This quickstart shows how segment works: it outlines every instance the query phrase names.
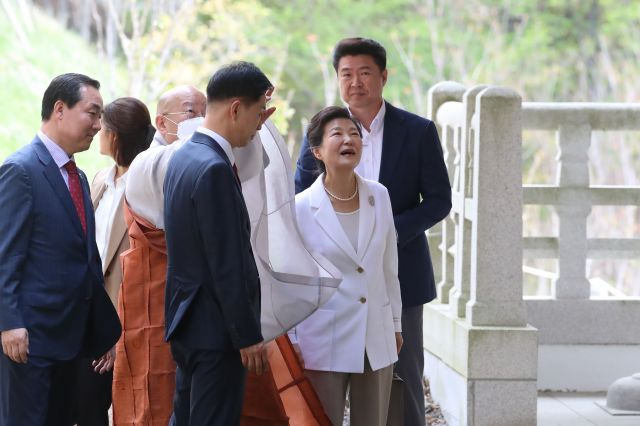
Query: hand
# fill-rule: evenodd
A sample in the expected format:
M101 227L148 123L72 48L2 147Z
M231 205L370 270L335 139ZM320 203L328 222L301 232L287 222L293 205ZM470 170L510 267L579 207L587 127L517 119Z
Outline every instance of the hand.
M403 345L403 340L402 333L400 332L396 332L395 335L397 349L397 353L398 355Z
M275 106L267 109L261 112L261 117L260 126L265 123L268 118L275 112L276 108ZM272 86L265 94L267 104L271 99L271 97L274 91L274 89Z
M293 348L298 360L301 365L302 368L304 368L304 360L298 343L293 343L292 341L292 344Z
M3 353L16 363L27 363L27 358L29 351L29 345L28 332L26 328L19 328L15 329L7 330L1 332L1 338Z
M259 343L240 349L240 353L243 365L248 371L259 375L268 370L268 360L266 347L263 342L259 342Z
M115 360L115 346L106 353L98 359L93 361L92 365L96 373L103 374L112 370Z

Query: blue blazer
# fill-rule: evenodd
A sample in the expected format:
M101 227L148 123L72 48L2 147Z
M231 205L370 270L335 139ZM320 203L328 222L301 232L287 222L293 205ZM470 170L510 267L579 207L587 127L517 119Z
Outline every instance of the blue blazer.
M218 143L207 135L195 132L190 140L174 153L168 165L164 183L164 213L168 260L165 306L166 339L179 341L190 348L222 351L243 348L262 341L260 322L260 282L250 243L250 222L241 189L228 158Z
M451 208L451 188L436 127L434 122L387 104L384 122L383 141L379 180L388 190L390 196L396 229L398 236L398 269L403 307L417 306L428 302L436 297L436 292L433 271L425 231L447 216ZM298 159L295 179L296 193L301 192L312 184L318 174L317 165L305 137L302 144Z
M58 360L69 360L80 354L96 357L103 354L115 344L121 331L117 314L105 291L99 254L96 244L94 216L86 176L79 170L86 216L87 232L85 236L67 187L57 165L40 139L36 137L32 142L8 157L0 169L0 331L26 327L29 334L29 355Z

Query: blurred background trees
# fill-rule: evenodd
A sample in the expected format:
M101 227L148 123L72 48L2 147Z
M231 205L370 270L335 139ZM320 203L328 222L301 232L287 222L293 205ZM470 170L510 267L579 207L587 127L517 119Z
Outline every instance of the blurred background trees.
M640 2L633 0L205 0L0 0L0 87L0 160L31 139L39 123L39 108L42 92L54 75L70 71L83 72L100 79L105 102L124 95L136 96L147 103L153 115L158 94L177 84L193 84L204 90L211 73L220 65L236 59L250 60L262 68L278 88L273 101L279 110L273 117L295 158L306 120L324 106L340 103L330 52L337 40L351 35L375 38L387 48L389 77L384 96L397 106L425 115L428 87L441 80L456 80L468 86L484 83L508 86L520 92L524 101L596 101L637 102L640 90ZM640 144L636 134L597 134L590 150L592 183L639 185ZM553 135L524 134L524 183L550 183L554 182L556 146ZM618 235L628 237L640 237L640 213L637 208L601 208L592 218L590 236ZM640 296L640 260L623 260L624 265L592 265L596 273L605 276L627 294ZM530 235L550 235L554 230L552 211L525 211L525 232ZM95 146L82 158L89 175L110 162L97 154Z

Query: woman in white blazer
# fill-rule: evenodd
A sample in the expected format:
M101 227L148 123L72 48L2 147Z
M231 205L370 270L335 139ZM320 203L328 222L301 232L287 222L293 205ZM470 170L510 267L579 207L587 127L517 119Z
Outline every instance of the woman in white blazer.
M311 187L296 196L296 209L299 228L307 247L331 261L343 274L343 280L337 291L325 305L296 327L293 338L297 341L308 375L331 421L338 426L342 424L347 387L349 391L351 425L385 425L388 411L393 364L402 345L401 328L401 300L397 269L397 242L390 200L386 188L377 182L367 180L357 175L354 170L360 159L362 147L361 130L346 108L330 107L321 111L311 120L307 132L308 142L322 172Z
M98 172L91 185L91 195L96 221L96 240L102 263L105 284L105 288L112 302L116 307L122 276L119 255L130 247L123 211L124 190L129 166L138 153L148 148L155 131L152 125L149 112L145 104L136 98L124 97L115 100L104 107L101 123L101 130L99 134L100 153L111 157L115 164ZM81 363L78 381L78 389L76 399L78 403L78 426L93 425L109 426L108 413L112 398L112 369L113 358L111 364L104 366L92 366L90 360L86 360Z

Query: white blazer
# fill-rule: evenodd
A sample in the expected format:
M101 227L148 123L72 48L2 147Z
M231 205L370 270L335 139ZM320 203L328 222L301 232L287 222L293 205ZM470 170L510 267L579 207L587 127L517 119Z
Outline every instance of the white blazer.
M364 371L365 350L373 371L387 366L397 361L395 332L401 332L401 303L400 288L397 273L397 240L389 194L384 186L356 175L358 180L360 209L359 214L358 245L356 251L343 229L325 191L321 174L310 188L296 195L296 209L298 224L306 246L312 253L317 252L333 263L343 275L343 280L335 294L311 316L297 326L295 334L307 369L326 371L360 373Z

